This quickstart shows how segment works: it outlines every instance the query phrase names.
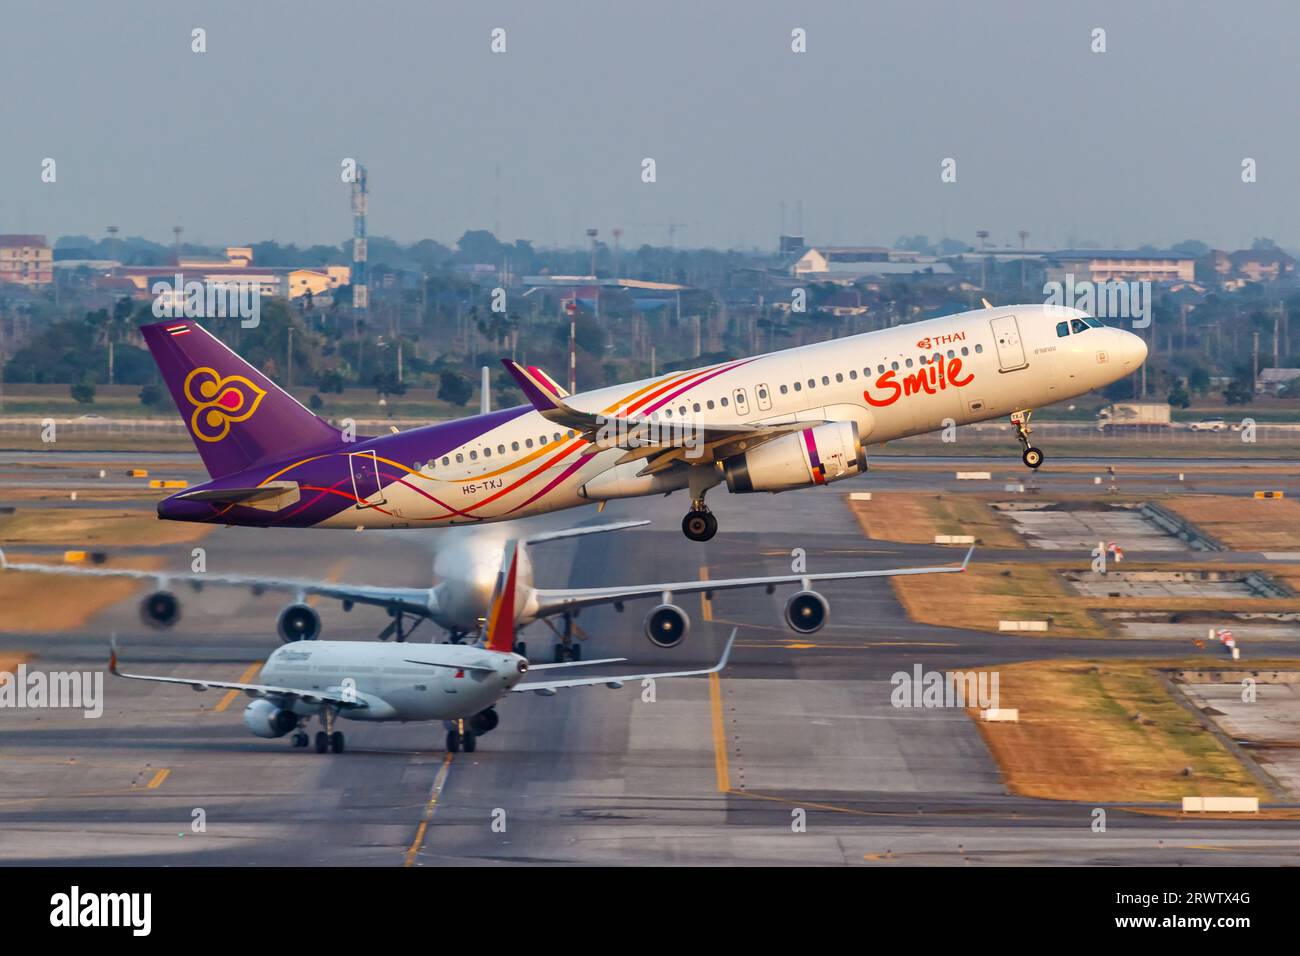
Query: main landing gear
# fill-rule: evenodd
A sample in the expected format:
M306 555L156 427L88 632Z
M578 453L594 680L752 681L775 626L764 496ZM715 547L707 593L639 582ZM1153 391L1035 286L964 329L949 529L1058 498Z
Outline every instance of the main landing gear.
M1032 430L1029 426L1029 421L1032 414L1032 410L1012 412L1011 422L1016 429L1018 440L1022 446L1022 460L1027 467L1037 470L1043 462L1044 456L1041 450L1030 444L1029 437Z
M337 754L343 753L345 748L345 740L343 732L333 730L334 718L334 711L327 707L322 709L321 719L326 728L314 734L314 748L316 753L323 754L331 751ZM291 743L294 748L307 748L312 741L301 723L298 729L292 734ZM306 718L303 723L310 719Z
M574 640L575 634L581 639L586 640L586 635L576 623L576 612L571 611L563 613L563 631L557 629L555 623L548 618L543 619L547 625L560 639L560 643L554 644L554 662L558 664L568 661L580 661L582 656L581 646Z
M682 520L682 530L686 537L692 541L703 542L710 540L715 536L718 530L718 521L700 498L693 501L691 509Z
M713 538L718 530L718 522L705 504L705 497L707 490L720 482L721 478L717 469L705 466L691 467L688 473L688 486L691 497L691 508L682 521L682 530L686 537L693 541L704 542Z
M476 749L476 740L477 736L466 724L464 718L459 720L446 722L448 729L446 737L446 749L448 753L456 753L462 750L467 753L473 753Z

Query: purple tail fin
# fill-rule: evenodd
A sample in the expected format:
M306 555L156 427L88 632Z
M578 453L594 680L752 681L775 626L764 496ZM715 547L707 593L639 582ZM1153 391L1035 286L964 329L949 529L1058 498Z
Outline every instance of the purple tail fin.
M342 434L310 411L232 351L208 331L187 318L142 326L141 331L209 474L215 478L242 471L264 460L287 458L295 454L340 443Z

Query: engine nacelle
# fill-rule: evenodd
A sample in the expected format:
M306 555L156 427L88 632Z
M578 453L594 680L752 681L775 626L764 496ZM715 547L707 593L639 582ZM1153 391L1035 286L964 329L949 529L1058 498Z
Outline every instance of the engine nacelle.
M722 466L728 490L734 493L777 492L822 484L863 473L868 470L865 449L861 442L856 421L839 421L808 428L772 439L743 454L726 460Z
M652 643L661 648L675 647L685 639L690 629L690 619L684 610L672 604L662 604L653 608L646 617L644 627L646 636Z
M160 590L151 593L143 598L140 607L140 615L143 622L152 627L160 629L166 629L171 627L181 618L181 604L172 592Z
M800 591L790 597L784 608L784 617L788 626L798 633L808 635L821 630L829 617L829 606L825 598L813 591Z
M295 714L277 707L268 700L260 699L254 701L247 706L243 715L243 721L248 730L256 736L264 738L276 738L281 737L293 730L298 725L298 719Z
M316 640L320 633L321 625L319 614L310 606L298 603L290 605L283 609L279 616L277 623L278 632L282 642L289 643L304 640Z
M485 734L495 729L499 722L499 716L492 706L475 714L466 721L470 730L477 735Z

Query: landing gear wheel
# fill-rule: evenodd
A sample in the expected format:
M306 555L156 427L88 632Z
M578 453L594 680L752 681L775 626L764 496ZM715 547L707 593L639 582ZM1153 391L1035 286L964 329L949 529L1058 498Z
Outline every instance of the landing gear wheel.
M319 754L323 754L327 752L329 745L329 735L322 731L318 731L315 736L315 752Z
M1027 446L1022 453L1022 460L1026 466L1032 469L1036 469L1042 464L1044 457L1040 449L1032 446Z
M460 751L461 742L459 733L455 730L447 731L446 742L446 751L449 753L456 753Z
M514 645L513 652L518 655L523 657L527 657L526 642L520 641Z
M702 542L710 540L716 535L718 528L718 521L710 512L692 510L683 518L682 525L683 532L687 538L693 541Z
M300 730L294 733L291 739L292 746L296 748L306 748L310 742L307 733Z
M330 748L335 754L344 753L345 745L344 734L338 730L329 735L329 740Z
M475 752L476 746L476 735L472 733L465 733L463 740L463 748L464 752L469 753Z
M582 656L581 646L574 644L569 648L569 657L571 661L580 661Z
M554 663L560 664L565 662L566 656L566 651L565 647L561 642L554 645Z

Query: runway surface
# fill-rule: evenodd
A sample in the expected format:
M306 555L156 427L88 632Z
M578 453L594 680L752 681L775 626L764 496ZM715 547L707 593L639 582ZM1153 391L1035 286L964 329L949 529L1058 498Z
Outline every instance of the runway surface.
M1187 640L1083 640L992 634L962 629L958 607L949 628L910 622L884 580L827 585L832 621L816 636L798 639L780 621L789 588L683 600L695 626L683 646L663 652L644 640L640 622L653 601L585 611L579 622L591 636L584 656L628 656L628 670L712 663L733 626L741 629L731 666L717 679L660 680L650 701L640 686L581 688L550 698L516 694L500 705L501 725L471 754L444 754L442 726L341 723L349 748L343 755L318 755L250 736L241 724L244 697L107 678L104 716L86 720L79 711L0 711L0 863L305 865L572 864L1294 864L1300 857L1300 822L1179 820L1110 806L1104 834L1093 831L1094 806L1011 797L974 724L959 710L898 710L890 704L891 674L1035 659L1186 655ZM965 549L868 541L846 507L847 492L880 488L868 479L778 496L710 496L723 531L707 545L689 543L679 531L683 497L614 503L598 518L589 509L558 516L558 524L650 517L647 528L539 545L533 550L538 586L609 584L789 572L792 549L804 549L811 571L957 562ZM169 633L143 627L133 598L115 605L72 634L0 636L0 654L25 651L42 670L102 670L109 634L117 633L128 670L240 680L278 644L273 625L284 598L211 588L182 594L185 618ZM209 569L427 587L435 534L218 529L204 540ZM326 639L369 639L388 622L382 610L319 602ZM540 622L522 634L534 656L548 659L553 637ZM150 550L178 569L189 564L189 544ZM1269 656L1297 656L1300 645L1270 642ZM887 483L904 487L926 473L899 471ZM1053 552L1026 551L1016 560L1060 560Z

